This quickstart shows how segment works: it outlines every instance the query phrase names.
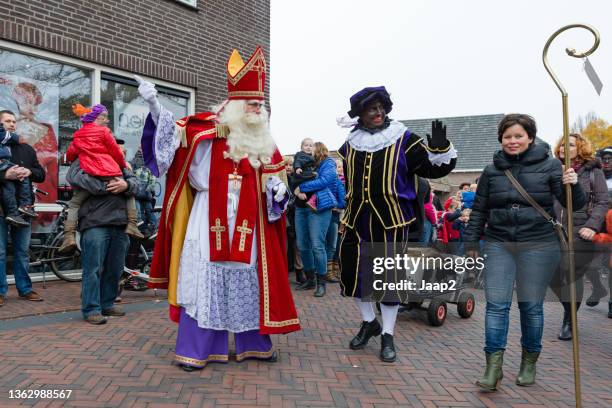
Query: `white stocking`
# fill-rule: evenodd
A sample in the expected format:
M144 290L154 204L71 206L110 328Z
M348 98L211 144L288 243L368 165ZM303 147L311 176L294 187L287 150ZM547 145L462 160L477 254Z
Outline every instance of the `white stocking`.
M374 302L362 302L360 298L354 298L356 303L359 308L360 309L363 321L370 322L372 322L376 317L374 312L373 303Z
M383 327L382 332L383 334L387 333L388 334L393 335L397 316L399 307L399 305L394 305L392 306L381 304L381 310Z

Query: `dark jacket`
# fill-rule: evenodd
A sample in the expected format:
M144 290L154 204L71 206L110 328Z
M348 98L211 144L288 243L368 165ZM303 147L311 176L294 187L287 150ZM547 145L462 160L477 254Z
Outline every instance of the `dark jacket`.
M605 227L604 223L609 206L609 199L606 179L601 169L601 165L598 160L592 160L587 162L577 171L579 184L587 197L587 204L580 208L573 207L574 236L579 237L578 231L584 226L597 232L602 231ZM562 221L563 225L567 227L567 213L559 201L555 200L554 208L557 219Z
M494 154L493 164L488 165L480 178L469 222L464 235L464 241L470 243L478 243L484 228L485 240L501 242L520 242L553 241L558 239L553 226L528 203L514 187L504 173L505 169L510 169L513 175L532 198L554 218L553 206L555 198L565 206L565 195L562 180L562 169L560 161L549 156L550 149L547 144L532 144L523 154L510 156L500 150ZM586 203L586 197L579 183L572 186L573 206L581 209Z
M19 166L29 169L32 173L29 178L32 183L42 183L45 179L45 171L38 161L35 150L29 145L25 143L11 145L11 162ZM6 182L5 176L6 170L0 172L0 183ZM31 197L35 197L33 193Z
M4 127L0 123L0 159L9 160L12 158L11 150L13 146L19 144L19 138L16 133L12 133L5 131Z
M79 188L87 190L92 194L82 205L79 210L79 219L78 221L79 231L83 231L89 228L114 226L123 227L128 224L127 213L127 198L139 194L140 183L130 170L124 169L123 174L123 178L128 182L128 187L127 191L121 194L111 194L106 192L106 183L98 178L90 176L81 169L77 160L71 166L68 173L67 178L70 184Z

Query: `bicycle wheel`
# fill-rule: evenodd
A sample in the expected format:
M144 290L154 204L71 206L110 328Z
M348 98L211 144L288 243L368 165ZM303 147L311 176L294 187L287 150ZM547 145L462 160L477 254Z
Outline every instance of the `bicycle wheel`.
M53 273L60 279L70 282L77 282L82 280L82 269L80 251L76 249L73 253L65 254L58 253L58 249L63 241L63 232L60 232L53 240L48 253L48 259L52 259L48 263Z

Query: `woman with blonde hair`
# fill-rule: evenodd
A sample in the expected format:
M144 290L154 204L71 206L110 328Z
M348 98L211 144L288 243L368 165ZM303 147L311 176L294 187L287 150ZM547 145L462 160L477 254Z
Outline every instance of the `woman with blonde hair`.
M577 308L579 308L582 300L584 291L583 276L589 269L590 264L597 252L593 241L595 234L601 231L604 226L609 200L606 179L599 161L594 157L591 143L579 133L572 133L569 137L571 166L578 175L578 182L587 196L588 201L582 208L573 208L574 257L575 261L576 281ZM558 336L559 340L572 340L572 335L570 313L569 277L567 275L568 269L560 265L551 285L565 309L561 329ZM557 219L567 226L567 212L556 199L554 207ZM565 156L562 137L556 143L554 152L555 156L564 163Z

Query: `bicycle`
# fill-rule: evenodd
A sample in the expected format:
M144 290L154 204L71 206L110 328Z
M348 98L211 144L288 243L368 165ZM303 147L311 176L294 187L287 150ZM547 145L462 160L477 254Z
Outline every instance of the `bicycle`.
M47 264L51 271L60 279L70 282L77 282L81 280L81 266L80 251L78 250L70 254L60 254L58 250L63 241L64 233L64 222L67 217L68 203L57 199L56 204L62 206L57 218L52 222L50 232L38 233L32 237L29 250L30 254L30 259L29 266L33 268L42 266L43 278L44 282ZM34 186L34 194L48 195L49 194Z

